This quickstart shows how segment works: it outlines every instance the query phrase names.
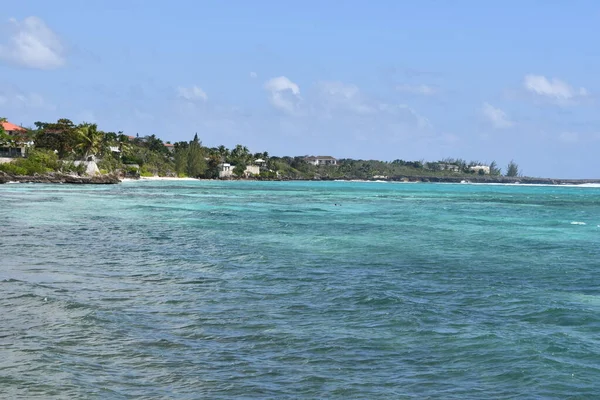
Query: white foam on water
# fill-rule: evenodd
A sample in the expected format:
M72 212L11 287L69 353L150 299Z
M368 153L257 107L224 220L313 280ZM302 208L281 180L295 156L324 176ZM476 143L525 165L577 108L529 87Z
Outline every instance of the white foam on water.
M573 221L569 224L574 225L586 225L586 223L584 222L577 221Z

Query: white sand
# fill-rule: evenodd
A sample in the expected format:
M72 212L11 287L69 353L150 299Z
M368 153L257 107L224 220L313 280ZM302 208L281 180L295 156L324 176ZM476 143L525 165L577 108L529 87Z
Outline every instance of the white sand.
M150 181L196 181L199 179L192 178L164 177L140 177L139 179L125 178L121 179L122 182L137 181L145 181L143 180Z

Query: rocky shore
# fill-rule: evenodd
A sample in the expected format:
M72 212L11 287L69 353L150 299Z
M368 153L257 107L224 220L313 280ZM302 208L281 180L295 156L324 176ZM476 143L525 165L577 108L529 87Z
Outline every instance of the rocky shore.
M121 181L117 175L107 175L85 176L70 175L58 173L51 173L39 175L27 176L9 174L0 171L0 184L11 182L28 183L44 183L81 184L119 184Z

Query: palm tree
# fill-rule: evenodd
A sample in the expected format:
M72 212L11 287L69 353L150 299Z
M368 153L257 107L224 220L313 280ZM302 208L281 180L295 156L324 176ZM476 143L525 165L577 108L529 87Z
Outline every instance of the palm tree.
M221 158L223 163L224 162L228 160L227 159L230 155L229 149L227 149L224 145L220 145L217 149L217 152Z
M78 142L76 146L83 154L83 158L86 159L90 156L94 155L94 156L101 152L104 137L104 133L102 131L98 131L96 124L82 123L76 130Z

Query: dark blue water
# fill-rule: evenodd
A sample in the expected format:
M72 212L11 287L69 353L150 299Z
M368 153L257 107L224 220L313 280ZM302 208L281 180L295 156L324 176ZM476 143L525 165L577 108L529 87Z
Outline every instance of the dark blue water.
M600 188L361 183L227 182L161 182L141 181L112 186L0 185L0 396L4 398L286 399L407 398L456 399L509 398L594 398L600 395Z

